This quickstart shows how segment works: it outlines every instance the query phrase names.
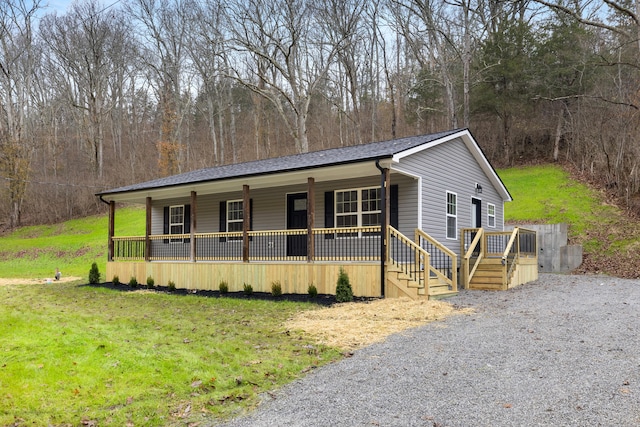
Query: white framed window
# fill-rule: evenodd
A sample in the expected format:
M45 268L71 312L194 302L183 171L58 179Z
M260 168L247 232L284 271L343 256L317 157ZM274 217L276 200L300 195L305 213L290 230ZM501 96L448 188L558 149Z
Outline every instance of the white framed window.
M457 194L447 191L446 194L446 239L457 239Z
M227 228L226 232L239 232L243 231L243 200L231 200L227 202L227 211L226 216Z
M184 234L184 219L185 209L184 205L169 206L169 234L175 235L176 234ZM171 239L170 241L173 243L181 243L184 241L181 239Z
M495 228L496 224L495 209L495 205L493 204L489 204L488 202L487 207L487 216L488 221L487 222L489 227Z
M339 190L335 190L335 221L336 227L350 227L377 226L381 225L381 216L382 210L381 191L379 187L362 188Z

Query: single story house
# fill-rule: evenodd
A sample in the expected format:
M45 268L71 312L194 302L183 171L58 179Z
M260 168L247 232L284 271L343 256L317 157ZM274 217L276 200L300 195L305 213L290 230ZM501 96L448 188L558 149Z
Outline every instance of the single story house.
M133 276L143 284L150 275L158 285L173 281L178 288L217 290L221 282L227 282L230 291L241 291L246 283L256 291L270 292L272 283L279 282L284 293L306 293L312 283L320 293L334 294L339 270L344 269L349 276L355 295L373 297L409 296L413 298L444 296L457 293L459 271L463 287L471 285L470 279L483 259L499 255L502 266L509 264L509 277L499 279L508 286L534 278L532 273L521 273L533 269L518 262L521 252L532 256L536 248L516 247L517 257L510 257L505 245L521 240L504 231L504 203L512 197L467 128L449 131L202 169L101 192L97 196L110 205L107 280L117 275L123 281ZM114 236L116 203L145 205L146 209L146 231L144 236Z

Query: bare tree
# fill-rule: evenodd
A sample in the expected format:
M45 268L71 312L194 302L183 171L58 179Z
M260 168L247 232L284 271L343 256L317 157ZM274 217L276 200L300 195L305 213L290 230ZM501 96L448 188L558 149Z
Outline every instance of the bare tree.
M186 6L179 0L132 0L124 6L128 14L139 22L139 39L143 42L141 58L152 76L150 80L154 86L159 105L161 117L160 134L158 143L159 165L162 172L166 175L182 171L185 152L182 135L186 106L182 96L187 55L185 49L187 31Z
M16 2L0 2L0 176L7 181L9 204L9 226L12 228L21 225L21 212L30 172L31 159L36 146L34 124L35 114L32 98L32 90L34 83L34 72L38 61L33 44L33 28L34 16L40 8L40 1L28 2L20 0Z
M396 6L392 10L397 14L403 14L403 18L397 18L396 22L402 23L401 30L410 48L423 69L428 69L434 74L438 73L444 93L443 97L450 126L454 128L458 126L458 120L455 67L458 63L459 55L449 30L454 26L455 19L452 15L445 2L430 0L393 0Z
M225 78L226 68L226 45L224 37L223 18L223 7L220 0L205 0L201 2L193 1L188 4L190 26L193 30L188 33L188 48L190 57L196 71L202 81L202 94L206 101L206 109L204 113L207 119L211 141L213 160L214 164L224 163L225 145L224 128L221 123L227 106L230 102L227 98L229 93L226 89L229 83Z
M353 124L355 141L361 144L362 138L360 104L362 98L360 89L361 83L361 68L366 64L361 55L367 51L365 27L367 15L365 10L369 2L364 0L325 0L324 5L320 9L319 17L321 25L329 37L329 43L339 47L336 56L340 67L336 67L333 79L336 85L343 86L346 90L339 92L348 94L348 99L341 98L337 105L340 115L343 111Z
M104 147L106 122L113 107L115 100L109 97L109 82L112 75L117 73L118 58L122 55L124 46L123 17L115 10L106 10L97 2L73 3L67 14L59 17L55 14L49 14L44 17L40 26L43 39L55 54L69 89L68 96L72 106L80 111L80 124L86 132L83 136L87 141L97 177L101 179L104 173Z
M235 77L243 84L272 103L277 110L295 143L296 152L309 152L307 123L312 96L327 72L339 48L339 43L327 43L326 37L317 25L318 11L313 2L309 0L248 0L234 2L229 6L228 23L233 35L232 42L234 47L240 55L234 64Z

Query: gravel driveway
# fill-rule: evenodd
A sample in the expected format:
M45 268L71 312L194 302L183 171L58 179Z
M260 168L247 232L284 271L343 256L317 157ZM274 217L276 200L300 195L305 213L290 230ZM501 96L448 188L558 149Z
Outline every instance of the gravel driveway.
M640 419L640 281L597 276L542 275L538 281L504 292L463 291L449 302L476 310L473 314L456 316L389 337L385 342L357 351L352 357L318 370L264 399L258 410L247 417L232 420L227 426L605 426L639 426Z

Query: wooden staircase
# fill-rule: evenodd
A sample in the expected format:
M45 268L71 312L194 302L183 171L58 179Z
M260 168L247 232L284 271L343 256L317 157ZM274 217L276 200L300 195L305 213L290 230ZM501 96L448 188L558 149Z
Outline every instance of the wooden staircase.
M469 282L469 289L484 290L506 290L509 282L506 277L506 269L500 258L488 258L481 261L477 267L475 273L471 278Z
M433 251L439 250L447 253L440 256L452 257L450 265L457 266L456 255L441 245L421 230L416 230L416 242L410 240L391 227L388 240L392 242L392 246L385 269L386 284L385 289L385 296L390 298L399 297L407 297L413 299L440 299L457 295L457 276L454 268L451 278L447 277L442 271L435 268L430 264L431 256L419 243L424 243L423 240L428 240L427 246Z
M385 297L407 297L414 300L421 299L441 299L457 295L457 290L453 290L450 284L439 281L433 275L429 281L428 288L419 282L414 280L396 266L392 265L387 267L386 274L387 285L385 291Z
M512 232L486 232L482 229L462 229L461 249L463 253L461 265L461 279L463 287L468 289L485 290L505 290L537 279L537 244L535 231L528 230L516 227Z

